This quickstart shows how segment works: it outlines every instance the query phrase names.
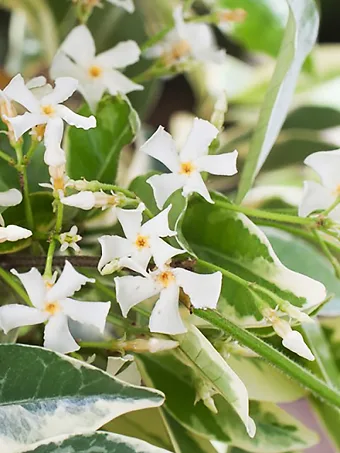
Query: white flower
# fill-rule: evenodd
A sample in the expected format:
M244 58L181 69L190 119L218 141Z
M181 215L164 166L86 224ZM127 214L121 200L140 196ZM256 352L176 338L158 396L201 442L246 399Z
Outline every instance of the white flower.
M116 206L118 202L117 196L113 194L109 195L103 192L82 191L76 194L67 197L61 198L61 202L65 205L79 208L85 210L90 210L95 207L104 209L110 206Z
M70 263L66 261L64 269L56 283L46 281L35 267L28 272L20 274L14 270L10 271L20 279L34 307L30 307L14 304L0 307L0 325L6 333L12 329L19 327L47 322L44 335L44 346L61 353L68 353L78 350L79 346L71 335L68 325L68 317L80 323L94 326L103 332L107 315L110 307L110 302L86 302L74 300L70 298L83 285L94 280L86 277L77 272Z
M7 119L13 127L15 136L17 140L28 130L38 125L46 125L44 136L44 141L46 149L44 159L46 164L52 166L58 166L66 163L65 154L61 147L61 143L63 135L63 120L69 124L86 130L96 126L96 120L94 116L86 117L77 114L61 103L67 100L74 92L77 88L78 84L77 80L71 77L61 77L55 80L55 89L48 89L46 94L42 97L36 96L27 88L21 75L19 74L13 78L7 89L8 96L25 107L29 111L24 114Z
M7 241L13 242L18 240L25 239L31 236L33 234L30 230L14 225L9 225L5 228L4 219L0 213L0 243ZM20 204L22 200L22 195L20 191L16 189L10 189L4 192L0 192L0 206L5 207L14 206Z
M174 256L183 253L184 251L171 246L160 238L174 236L178 233L169 229L168 216L171 205L166 209L153 218L149 220L142 225L142 214L145 208L144 204L140 204L138 208L128 210L117 208L116 211L117 217L123 229L126 238L114 235L106 235L99 238L102 249L102 255L98 265L99 272L109 263L117 260L123 263L125 267L136 269L135 264L141 267L145 272L152 256L157 267L161 267L170 259ZM131 262L124 260L124 258L130 258Z
M59 240L61 244L60 250L63 252L67 250L69 246L70 247L76 252L80 252L80 248L77 242L81 240L82 236L78 235L78 230L77 226L73 225L69 232L61 233L59 236Z
M140 50L137 44L132 40L121 42L113 48L101 53L96 56L95 44L92 35L85 25L80 25L72 30L63 43L54 59L50 72L52 77L69 76L74 77L79 81L79 85L78 89L84 97L93 111L95 111L97 105L103 94L107 90L113 97L119 93L125 94L137 90L142 90L143 86L136 84L118 71L118 70L135 63L139 60Z
M180 291L181 287L184 292L190 299L190 303L196 308L216 308L221 289L222 279L222 275L219 271L212 274L199 274L180 268L172 268L165 265L162 269L158 269L143 276L132 276L116 277L114 280L116 285L117 301L120 306L123 315L125 318L132 307L145 300L154 296L160 295L152 312L149 322L150 331L174 335L186 332L186 328L181 319L178 306Z
M30 230L14 225L9 225L5 227L0 227L0 243L7 241L13 242L18 240L25 239L31 236L32 236L32 232Z
M181 6L174 8L173 19L174 17L174 29L169 32L165 37L163 42L157 44L146 51L146 56L152 58L163 58L166 64L180 63L187 60L193 60L205 62L209 62L222 63L225 59L225 51L218 48L212 31L207 24L185 22L183 16L183 11Z
M208 202L213 203L207 188L200 174L203 170L216 175L226 175L230 176L237 173L236 165L237 151L218 155L208 155L209 146L219 132L217 128L207 121L202 119L195 118L191 131L183 148L178 153L173 139L161 125L153 135L140 149L146 153L164 164L172 173L151 176L147 181L153 188L155 199L158 207L161 208L172 193L181 188L183 196L187 197L195 191L205 198Z
M134 0L106 0L110 3L114 5L122 8L126 10L127 12L132 13L135 11L135 7L133 1Z
M340 196L340 150L335 150L333 151L323 151L314 153L310 155L305 159L304 163L309 166L320 176L321 184L313 181L305 181L303 196L299 208L299 214L301 217L305 217L317 210L324 210L330 207ZM329 213L329 217L336 221L340 221L340 205L339 205Z

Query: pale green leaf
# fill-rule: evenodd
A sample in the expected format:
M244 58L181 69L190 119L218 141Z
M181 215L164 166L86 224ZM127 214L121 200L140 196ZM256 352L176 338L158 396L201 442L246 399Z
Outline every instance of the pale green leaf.
M190 202L186 212L182 228L183 235L196 254L202 259L227 270L250 282L255 282L284 299L308 312L321 304L326 297L326 290L323 284L304 275L293 271L284 266L278 258L263 231L244 215L228 209L228 200L221 195L213 194L215 204L209 204L197 197ZM250 327L264 327L266 323L261 314L252 295L247 288L231 279L224 277L221 296L219 303L219 310L227 317L233 319L239 324ZM278 304L268 296L265 300L274 308ZM205 266L198 266L200 272L206 272Z
M65 437L61 437L49 442L44 442L21 453L83 453L87 452L100 453L170 453L169 451L156 447L141 440L116 434L103 432L83 435L76 435Z
M304 61L314 46L317 37L319 22L319 14L314 0L287 0L290 11L285 33L273 76L261 108L258 122L250 146L247 161L242 174L237 199L240 203L253 183L254 179L268 156L285 120L300 71Z
M6 344L0 346L0 417L2 421L0 427L0 442L2 446L2 453L12 453L42 440L61 435L77 434L96 430L112 419L127 412L162 405L163 398L161 393L146 388L131 386L113 378L103 371L83 362L38 347Z

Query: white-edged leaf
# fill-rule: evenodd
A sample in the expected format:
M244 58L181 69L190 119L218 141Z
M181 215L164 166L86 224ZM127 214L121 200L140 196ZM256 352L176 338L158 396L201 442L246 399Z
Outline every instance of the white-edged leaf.
M124 413L149 407L156 407L162 404L163 396L160 392L142 387L131 386L84 362L38 347L19 345L4 344L0 346L0 437L1 453L13 453L39 441L61 435L78 434L96 430L114 418Z
M259 118L249 149L247 160L242 174L236 201L241 202L253 183L254 179L265 161L278 135L286 117L300 71L304 61L313 48L317 37L319 22L319 14L314 0L287 0L289 7L289 16L276 67L261 108Z

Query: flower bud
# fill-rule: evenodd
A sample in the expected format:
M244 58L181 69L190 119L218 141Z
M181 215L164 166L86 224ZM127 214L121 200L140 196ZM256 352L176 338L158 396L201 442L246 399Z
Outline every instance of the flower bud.
M211 117L211 122L214 126L220 130L223 128L224 121L226 112L228 108L227 97L225 92L223 92L219 97L216 102L215 104L213 113Z
M61 201L64 205L75 207L85 210L89 210L93 208L100 208L104 209L110 206L117 206L117 197L114 195L109 195L103 192L82 191L76 194L66 197L62 198Z
M143 339L139 338L134 340L122 342L121 345L122 348L127 351L142 352L146 352L155 353L176 348L180 344L176 341L163 339L159 338Z
M111 261L107 264L100 270L101 269L98 269L102 276L103 275L109 275L118 271L122 269L122 267L120 263L120 258L119 260L118 258Z

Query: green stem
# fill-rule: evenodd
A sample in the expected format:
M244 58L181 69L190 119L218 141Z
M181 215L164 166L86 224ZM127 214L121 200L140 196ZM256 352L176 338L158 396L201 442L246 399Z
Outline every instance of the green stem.
M320 398L324 399L328 403L340 408L340 394L334 389L297 363L292 360L253 334L243 329L225 318L218 312L211 310L194 309L194 314L208 322L234 338L242 344L258 354L272 365L276 367Z
M117 350L122 349L119 346L120 342L116 340L110 340L112 341L100 342L80 342L78 343L81 348L100 349L113 350Z
M171 31L173 27L173 25L169 25L171 26L168 26L156 34L141 45L141 50L142 52L149 48L153 46L164 38L167 34L167 33Z
M331 204L331 206L322 212L323 217L324 216L327 216L340 202L340 197L337 197L335 201Z
M340 264L336 257L332 255L327 245L324 241L323 239L317 231L318 230L313 230L313 233L320 246L321 249L324 253L327 258L328 258L334 269L336 275L340 280Z
M26 304L32 306L31 300L30 299L25 291L22 287L17 281L17 280L11 273L6 271L2 268L0 266L0 276L7 285L11 287L20 297L20 298L24 300Z
M207 262L201 259L196 260L197 264L198 264L214 271L220 271L225 277L230 279L248 289L254 284L252 283L247 281L235 274L223 268L209 262Z
M11 165L15 165L15 162L13 158L8 155L4 152L0 150L0 158L6 161Z
M34 219L30 200L27 173L26 167L23 163L22 143L17 141L14 147L16 152L17 158L17 167L20 174L20 180L22 188L24 200L24 205L27 224L30 230L34 230Z
M29 150L28 151L24 157L25 162L26 166L30 161L39 144L39 143L36 139L32 138Z
M297 224L302 225L306 225L311 226L316 224L316 220L311 218L304 218L296 216L289 215L271 212L250 208L244 206L232 204L219 200L214 200L216 206L219 206L229 210L239 212L251 217L273 220L279 222Z
M56 200L57 204L57 211L55 228L54 233L49 246L46 259L45 271L44 272L44 277L50 278L52 277L52 273L53 259L56 247L58 240L56 239L57 235L61 232L63 219L63 209L64 205L59 200Z

